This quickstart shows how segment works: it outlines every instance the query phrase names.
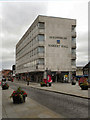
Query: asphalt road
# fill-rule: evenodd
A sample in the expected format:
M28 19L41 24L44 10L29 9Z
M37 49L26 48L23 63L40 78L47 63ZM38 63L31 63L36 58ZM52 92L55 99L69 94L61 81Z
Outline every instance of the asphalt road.
M81 98L67 95L61 94L56 93L43 90L37 89L38 88L28 87L21 87L28 93L28 97L29 97L35 100L39 103L43 105L56 112L57 113L61 114L61 115L66 117L67 118L88 118L88 99ZM15 83L13 83L9 82L10 87L15 90L19 85L18 85Z

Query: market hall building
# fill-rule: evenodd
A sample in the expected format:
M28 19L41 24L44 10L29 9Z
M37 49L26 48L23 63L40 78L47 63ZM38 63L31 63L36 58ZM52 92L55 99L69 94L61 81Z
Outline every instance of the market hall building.
M16 77L18 77L18 79L22 79L26 80L28 76L31 82L32 81L38 82L42 81L45 76L47 72L51 73L53 82L57 81L58 82L64 82L66 78L66 81L67 79L69 83L73 74L74 76L76 72L76 20L74 19L62 18L56 17L52 17L39 15L19 41L16 46Z

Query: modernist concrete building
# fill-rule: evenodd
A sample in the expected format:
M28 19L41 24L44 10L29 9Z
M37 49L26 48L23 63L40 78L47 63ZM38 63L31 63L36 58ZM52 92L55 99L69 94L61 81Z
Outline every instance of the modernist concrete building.
M42 80L46 70L50 70L52 74L53 78L53 80L54 82L56 78L54 77L58 77L57 81L62 81L64 77L65 74L67 74L69 78L70 81L71 77L71 73L75 73L76 69L76 20L74 19L63 18L55 17L43 16L39 15L36 19L23 36L17 44L16 47L16 71L17 75L23 75L27 74L29 75L31 80L36 81L40 81ZM61 75L62 77L59 76Z

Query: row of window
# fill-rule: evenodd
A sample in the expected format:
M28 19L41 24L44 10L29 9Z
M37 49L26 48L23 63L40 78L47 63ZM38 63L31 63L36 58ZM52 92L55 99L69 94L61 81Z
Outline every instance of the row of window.
M22 47L24 47L24 45L26 45L28 41L30 41L31 37L33 36L33 33L35 35L36 32L37 32L38 29L44 29L45 28L45 23L44 22L39 22L32 30L28 32L22 37L22 43L21 44L19 44L19 47L17 47L18 51L23 48ZM22 46L23 45L23 46Z
M40 34L37 36L24 47L18 52L16 52L18 57L19 56L22 54L23 55L25 51L28 52L26 51L30 49L30 47L31 47L37 43L44 42L45 38L44 40L44 34ZM18 56L18 54L19 54L19 55Z
M38 67L38 65L44 65L44 58L40 58L31 62L29 62L25 64L18 66L17 69L21 69L31 67L36 66L36 70ZM76 66L76 60L72 60L71 63L72 66Z
M41 65L44 65L44 58L40 58L38 59L33 61L25 64L22 66L26 67L35 66Z
M44 46L40 46L36 48L30 52L30 57L37 54L42 53L46 52L45 51Z
M28 68L26 67L31 67L35 66L38 67L38 65L44 65L44 58L40 58L31 62L26 63L22 65L17 66L17 69Z
M44 46L40 46L30 51L30 52L27 53L28 54L22 55L22 53L23 51L21 51L21 53L18 54L17 57L18 58L18 55L21 60L24 55L24 58L26 58L25 56L28 56L31 57L33 56L40 53L44 53L45 52L45 49ZM22 55L22 56L21 55ZM21 57L20 56L21 56Z
M18 57L20 58L16 60L17 64L22 64L26 61L29 61L31 59L29 58L35 55L37 55L41 53L41 55L45 56L44 55L43 53L45 52L44 46L40 46L38 47L24 55L25 56Z

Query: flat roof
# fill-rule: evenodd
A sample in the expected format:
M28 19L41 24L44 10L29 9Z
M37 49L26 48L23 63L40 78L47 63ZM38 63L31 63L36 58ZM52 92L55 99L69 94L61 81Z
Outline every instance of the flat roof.
M77 19L68 18L58 17L54 16L50 16L42 15L38 15L38 17L36 19L40 16L42 17L46 17L55 18L66 19L71 20L75 20Z
M16 45L17 46L22 40L22 39L31 27L38 18L40 17L53 18L64 19L71 20L75 20L77 19L65 18L52 16L39 15L38 15L31 25L30 27L29 25L29 27L26 31L22 36L21 38Z

